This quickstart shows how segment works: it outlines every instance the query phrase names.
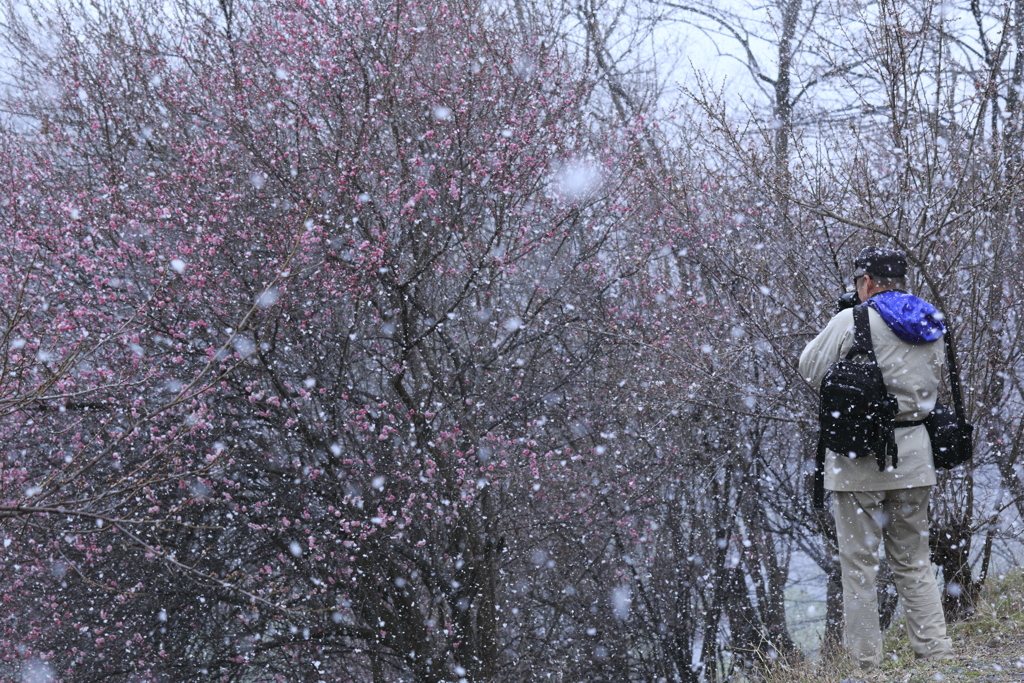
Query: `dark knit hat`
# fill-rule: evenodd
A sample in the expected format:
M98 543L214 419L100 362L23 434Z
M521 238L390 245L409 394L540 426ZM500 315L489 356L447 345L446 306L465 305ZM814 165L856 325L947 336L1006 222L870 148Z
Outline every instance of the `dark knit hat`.
M863 249L855 260L856 273L858 276L865 273L882 277L905 277L907 270L907 260L905 251L869 246Z

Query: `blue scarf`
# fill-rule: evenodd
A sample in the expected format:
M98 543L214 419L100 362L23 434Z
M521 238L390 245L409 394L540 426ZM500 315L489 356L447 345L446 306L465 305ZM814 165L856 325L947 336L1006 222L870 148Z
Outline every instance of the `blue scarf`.
M903 341L915 344L929 343L940 339L945 332L942 314L931 304L915 296L900 291L886 291L873 296L865 304L875 309L894 333Z

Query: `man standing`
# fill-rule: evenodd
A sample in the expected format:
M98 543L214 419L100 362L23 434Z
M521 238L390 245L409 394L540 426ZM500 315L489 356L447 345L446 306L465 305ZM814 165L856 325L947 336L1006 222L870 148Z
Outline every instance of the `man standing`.
M905 252L867 246L855 260L854 284L861 306L867 307L873 348L887 391L898 399L895 435L898 459L888 458L882 472L875 457L852 458L828 450L825 463L825 488L832 491L842 577L846 637L852 658L865 671L882 664L882 635L880 631L875 580L879 564L878 547L882 541L904 609L910 644L918 658L952 659L952 643L947 634L938 589L930 560L928 505L930 491L936 480L929 435L921 422L935 406L943 366L942 317L932 305L905 292L907 264ZM846 308L833 317L823 331L804 349L798 366L802 375L817 389L831 364L847 355L854 343L854 309ZM900 428L899 423L917 423Z

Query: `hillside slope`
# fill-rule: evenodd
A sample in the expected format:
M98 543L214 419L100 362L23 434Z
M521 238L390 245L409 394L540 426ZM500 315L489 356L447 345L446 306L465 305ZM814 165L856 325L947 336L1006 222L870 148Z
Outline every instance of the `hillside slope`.
M1024 570L1017 570L1010 574L990 579L980 599L975 617L970 621L949 626L956 653L955 660L936 662L917 662L904 635L904 625L902 621L889 630L885 643L886 661L881 672L868 679L872 683L932 683L939 681L946 683L998 683L1009 682L1024 683ZM856 680L860 677L847 662L832 663L816 662L793 668L783 668L773 673L769 683L840 683L849 679Z

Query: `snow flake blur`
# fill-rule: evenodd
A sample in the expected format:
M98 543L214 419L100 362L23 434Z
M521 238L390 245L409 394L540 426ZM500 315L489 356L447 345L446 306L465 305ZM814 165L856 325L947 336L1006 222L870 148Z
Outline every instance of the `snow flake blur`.
M694 681L731 675L749 653L749 678L822 642L830 555L816 520L804 510L810 389L794 372L794 348L831 315L837 295L851 285L850 252L868 240L897 240L915 250L909 289L942 293L985 446L969 507L965 477L949 476L936 492L936 541L952 608L965 613L980 588L976 568L991 526L993 560L1010 556L1019 523L1019 469L1008 464L1021 413L1019 227L1022 108L1012 104L1017 33L1000 30L1007 50L984 51L965 12L946 4L942 31L915 12L865 15L857 3L795 8L796 24L766 5L747 22L757 64L709 17L665 4L650 18L628 3L526 3L255 0L208 2L124 0L96 12L86 0L65 0L4 17L6 79L0 193L2 319L0 577L7 601L0 629L3 680L346 681ZM869 47L910 35L929 76L883 68ZM743 73L681 83L689 64L740 59ZM684 28L705 18L720 40L712 50ZM1005 29L1000 6L981 3L984 30ZM774 57L793 34L789 81ZM737 18L703 0L696 8L727 23Z

